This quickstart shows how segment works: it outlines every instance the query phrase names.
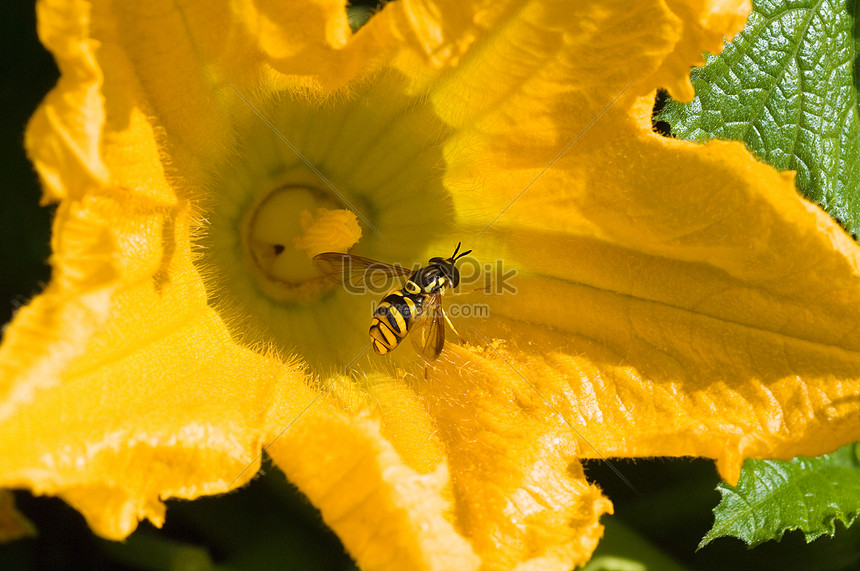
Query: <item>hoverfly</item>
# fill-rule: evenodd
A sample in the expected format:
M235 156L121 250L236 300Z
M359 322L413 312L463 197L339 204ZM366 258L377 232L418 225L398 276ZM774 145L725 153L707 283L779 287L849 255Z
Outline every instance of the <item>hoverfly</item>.
M333 252L322 253L314 257L314 262L326 277L355 286L368 285L378 285L391 278L408 278L402 288L388 293L374 311L369 331L375 352L384 355L395 349L411 330L413 347L427 361L434 361L442 351L445 341L445 321L456 331L442 308L441 299L446 288L458 286L460 278L455 262L472 251L458 253L461 246L459 242L453 255L447 259L440 257L431 258L427 264L414 272L402 266L392 265L362 257Z

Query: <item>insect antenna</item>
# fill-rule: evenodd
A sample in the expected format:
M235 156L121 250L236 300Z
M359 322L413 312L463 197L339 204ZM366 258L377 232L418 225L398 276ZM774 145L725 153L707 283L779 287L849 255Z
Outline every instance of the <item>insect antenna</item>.
M458 255L458 252L461 246L461 242L458 242L457 246L454 253L450 259L454 261L467 255L473 251L471 249L467 251L463 252Z

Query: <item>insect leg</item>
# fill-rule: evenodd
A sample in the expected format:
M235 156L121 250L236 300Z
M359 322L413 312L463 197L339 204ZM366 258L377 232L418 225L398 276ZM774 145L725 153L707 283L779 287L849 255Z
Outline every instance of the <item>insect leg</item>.
M465 339L461 336L448 317L447 313L440 306L440 309L445 320L454 333L457 335L459 340L461 344L465 344Z

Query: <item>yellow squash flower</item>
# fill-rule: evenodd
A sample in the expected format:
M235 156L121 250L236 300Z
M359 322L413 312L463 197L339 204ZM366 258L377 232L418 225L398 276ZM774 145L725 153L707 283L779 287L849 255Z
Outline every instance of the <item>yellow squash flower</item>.
M259 468L262 447L319 509L361 567L369 569L568 569L587 560L603 532L599 520L612 506L583 476L581 458L692 456L714 458L722 477L734 482L744 458L818 455L860 438L859 248L825 213L796 196L792 174L779 174L733 143L694 144L663 138L650 129L654 93L664 87L678 100L692 97L688 69L743 26L747 2L393 1L353 35L341 1L40 0L39 36L56 58L63 76L32 119L25 142L44 186L44 202L56 202L51 282L8 326L0 353L0 486L59 496L81 512L98 535L124 539L143 518L162 524L165 499L217 494L244 485ZM440 359L426 367L408 346L382 358L368 351L371 306L382 294L355 295L319 276L310 259L322 251L338 251L407 265L450 254L458 242L475 251L463 264L464 282L491 289L444 302L487 307L490 316L453 319L465 341L447 343Z

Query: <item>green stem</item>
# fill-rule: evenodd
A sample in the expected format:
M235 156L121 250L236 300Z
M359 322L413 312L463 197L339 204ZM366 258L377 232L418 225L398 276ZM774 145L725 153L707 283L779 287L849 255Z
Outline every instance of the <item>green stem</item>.
M660 550L618 519L610 516L603 519L601 523L605 525L605 533L592 558L582 571L646 571L652 569L658 569L662 571L688 571L688 568L681 565Z
M195 546L167 539L155 533L139 530L134 533L124 542L100 541L101 548L112 560L123 563L130 567L143 570L206 571L215 569L213 562L206 550Z

